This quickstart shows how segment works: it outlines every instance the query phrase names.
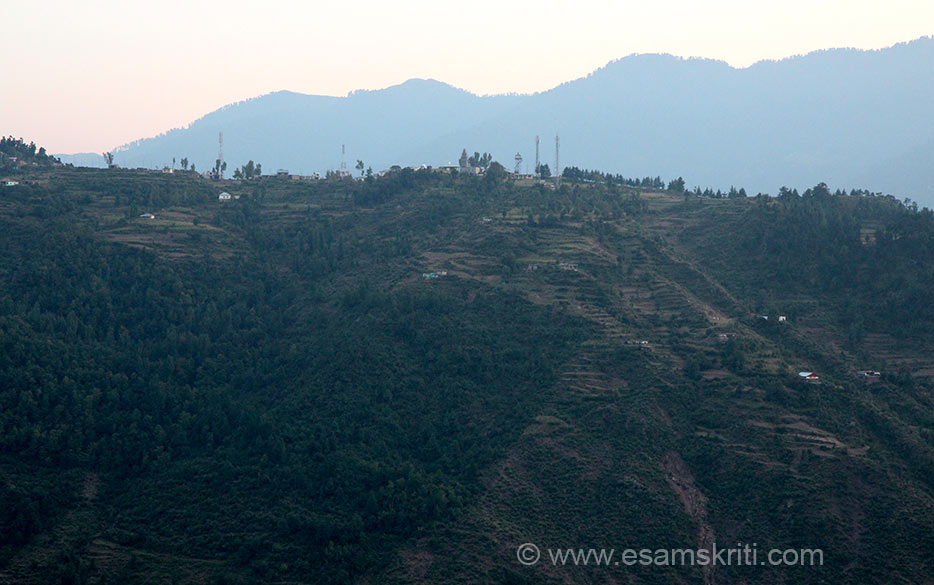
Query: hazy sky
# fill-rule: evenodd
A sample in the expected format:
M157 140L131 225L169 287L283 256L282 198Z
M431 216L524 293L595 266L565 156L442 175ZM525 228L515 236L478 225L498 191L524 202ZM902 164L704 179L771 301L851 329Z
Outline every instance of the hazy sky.
M584 75L614 59L634 53L662 52L722 59L737 67L829 47L879 48L934 33L934 0L786 0L766 3L746 0L535 1L508 2L483 0L448 2L417 0L335 2L268 0L262 2L178 0L142 1L56 0L26 1L0 0L5 50L0 85L0 133L32 140L56 153L99 151L183 125L223 105L280 89L341 96L354 89L387 87L413 77L431 77L479 94L540 91Z

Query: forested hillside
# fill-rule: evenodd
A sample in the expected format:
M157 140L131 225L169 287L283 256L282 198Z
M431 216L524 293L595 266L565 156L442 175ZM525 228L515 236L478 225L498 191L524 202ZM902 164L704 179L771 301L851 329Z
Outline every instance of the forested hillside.
M834 191L822 183L801 194L714 199L662 188L605 181L522 182L494 172L478 178L399 168L380 178L302 182L279 178L216 182L185 173L60 168L35 172L28 184L0 188L0 565L0 583L646 583L930 583L934 530L934 281L934 217L890 198ZM530 567L517 563L516 546L529 541L544 547L698 547L714 538L718 543L757 542L762 547L820 547L826 560L820 567ZM798 371L819 372L820 383L805 382Z

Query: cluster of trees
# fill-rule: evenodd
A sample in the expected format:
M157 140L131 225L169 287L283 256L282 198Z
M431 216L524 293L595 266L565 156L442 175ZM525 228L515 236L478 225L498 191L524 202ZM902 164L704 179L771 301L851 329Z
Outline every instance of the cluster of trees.
M388 202L398 195L408 190L426 187L434 178L428 170L417 171L409 167L392 166L386 175L377 179L371 174L363 181L357 181L353 183L352 200L356 205L365 206L373 206Z
M215 180L222 178L223 174L226 170L227 166L227 162L220 159L216 159L215 165L211 171L211 177Z
M747 197L747 192L743 187L737 189L733 186L725 193L718 189L714 191L709 187L702 190L698 185L692 192L695 196L720 199L721 198L742 198Z
M0 168L13 166L15 160L17 164L35 164L41 166L50 166L56 163L60 163L60 160L48 154L44 147L39 147L31 140L27 145L22 138L15 138L11 136L6 137L0 137Z
M372 167L366 167L365 172L364 169L365 165L362 160L358 159L356 163L355 167L360 173L361 178L366 177L373 177L373 171Z
M656 190L666 190L676 193L686 193L686 183L682 176L671 180L666 183L660 176L639 178L627 178L619 174L606 173L602 171L581 169L577 167L566 167L562 173L562 177L573 180ZM719 189L715 191L710 188L701 189L697 186L691 191L695 196L713 198L734 198L747 197L747 191L742 187L738 189L732 186L726 193Z
M465 147L459 159L459 166L463 168L468 167L472 167L479 168L484 170L488 169L493 161L491 153L486 152L482 153L476 152L472 155L468 155L466 148Z
M844 189L837 188L832 193L826 183L818 183L820 184L806 190L803 195L806 197L815 197L819 199L825 199L831 197L839 198L848 196L853 197L872 197L892 203L897 203L897 199L891 195L878 192L874 192L864 189L852 189L848 192ZM788 199L800 197L801 195L796 188L790 188L784 186L779 189L777 197L781 199ZM918 212L917 204L906 198L902 202L905 207Z
M666 189L666 183L660 176L631 179L618 174L606 173L602 171L582 169L572 165L572 167L565 167L561 174L564 179L592 182L598 182L613 185L662 190ZM667 184L668 189L676 189L680 184L680 190L684 190L684 180L680 177Z
M233 179L244 180L249 180L261 176L262 172L261 164L255 162L251 159L244 165L242 165L240 169L235 169L233 175Z

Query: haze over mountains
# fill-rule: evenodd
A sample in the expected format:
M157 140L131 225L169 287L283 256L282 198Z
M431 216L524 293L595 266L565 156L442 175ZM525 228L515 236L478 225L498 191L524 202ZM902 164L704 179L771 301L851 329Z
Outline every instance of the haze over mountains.
M633 176L685 177L689 186L724 188L734 185L774 194L780 186L806 187L824 180L833 187L868 188L934 205L934 115L934 38L928 37L876 51L834 49L738 69L718 61L637 54L611 63L587 76L534 95L481 97L434 80L413 80L379 91L357 91L345 97L314 96L282 91L223 107L182 129L120 147L115 160L122 166L163 166L185 156L203 170L214 165L218 132L223 132L228 172L250 159L261 162L267 173L281 167L301 175L339 167L341 143L347 145L348 167L360 159L377 170L393 165L444 164L456 160L461 150L488 151L510 169L516 152L523 154L525 170L533 169L535 136L542 136L541 160L554 166L554 134L561 134L561 167L575 165Z

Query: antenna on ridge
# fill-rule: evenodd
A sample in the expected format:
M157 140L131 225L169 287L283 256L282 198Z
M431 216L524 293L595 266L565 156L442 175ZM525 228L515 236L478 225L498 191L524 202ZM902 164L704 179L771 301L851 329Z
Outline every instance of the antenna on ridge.
M515 161L515 166L514 171L515 175L521 175L521 169L523 158L520 153L517 152L514 159Z
M540 167L539 144L539 136L536 135L535 140L535 161L534 172L537 177L540 177Z
M559 150L560 144L559 137L556 133L555 140L555 167L554 172L555 184L556 190L560 185L560 178L559 155Z
M341 152L341 161L340 170L342 171L346 171L345 145L343 144L342 143Z
M223 166L224 161L223 152L223 137L222 132L219 132L218 139L219 146L218 147L218 166L217 170L219 178L223 178Z

